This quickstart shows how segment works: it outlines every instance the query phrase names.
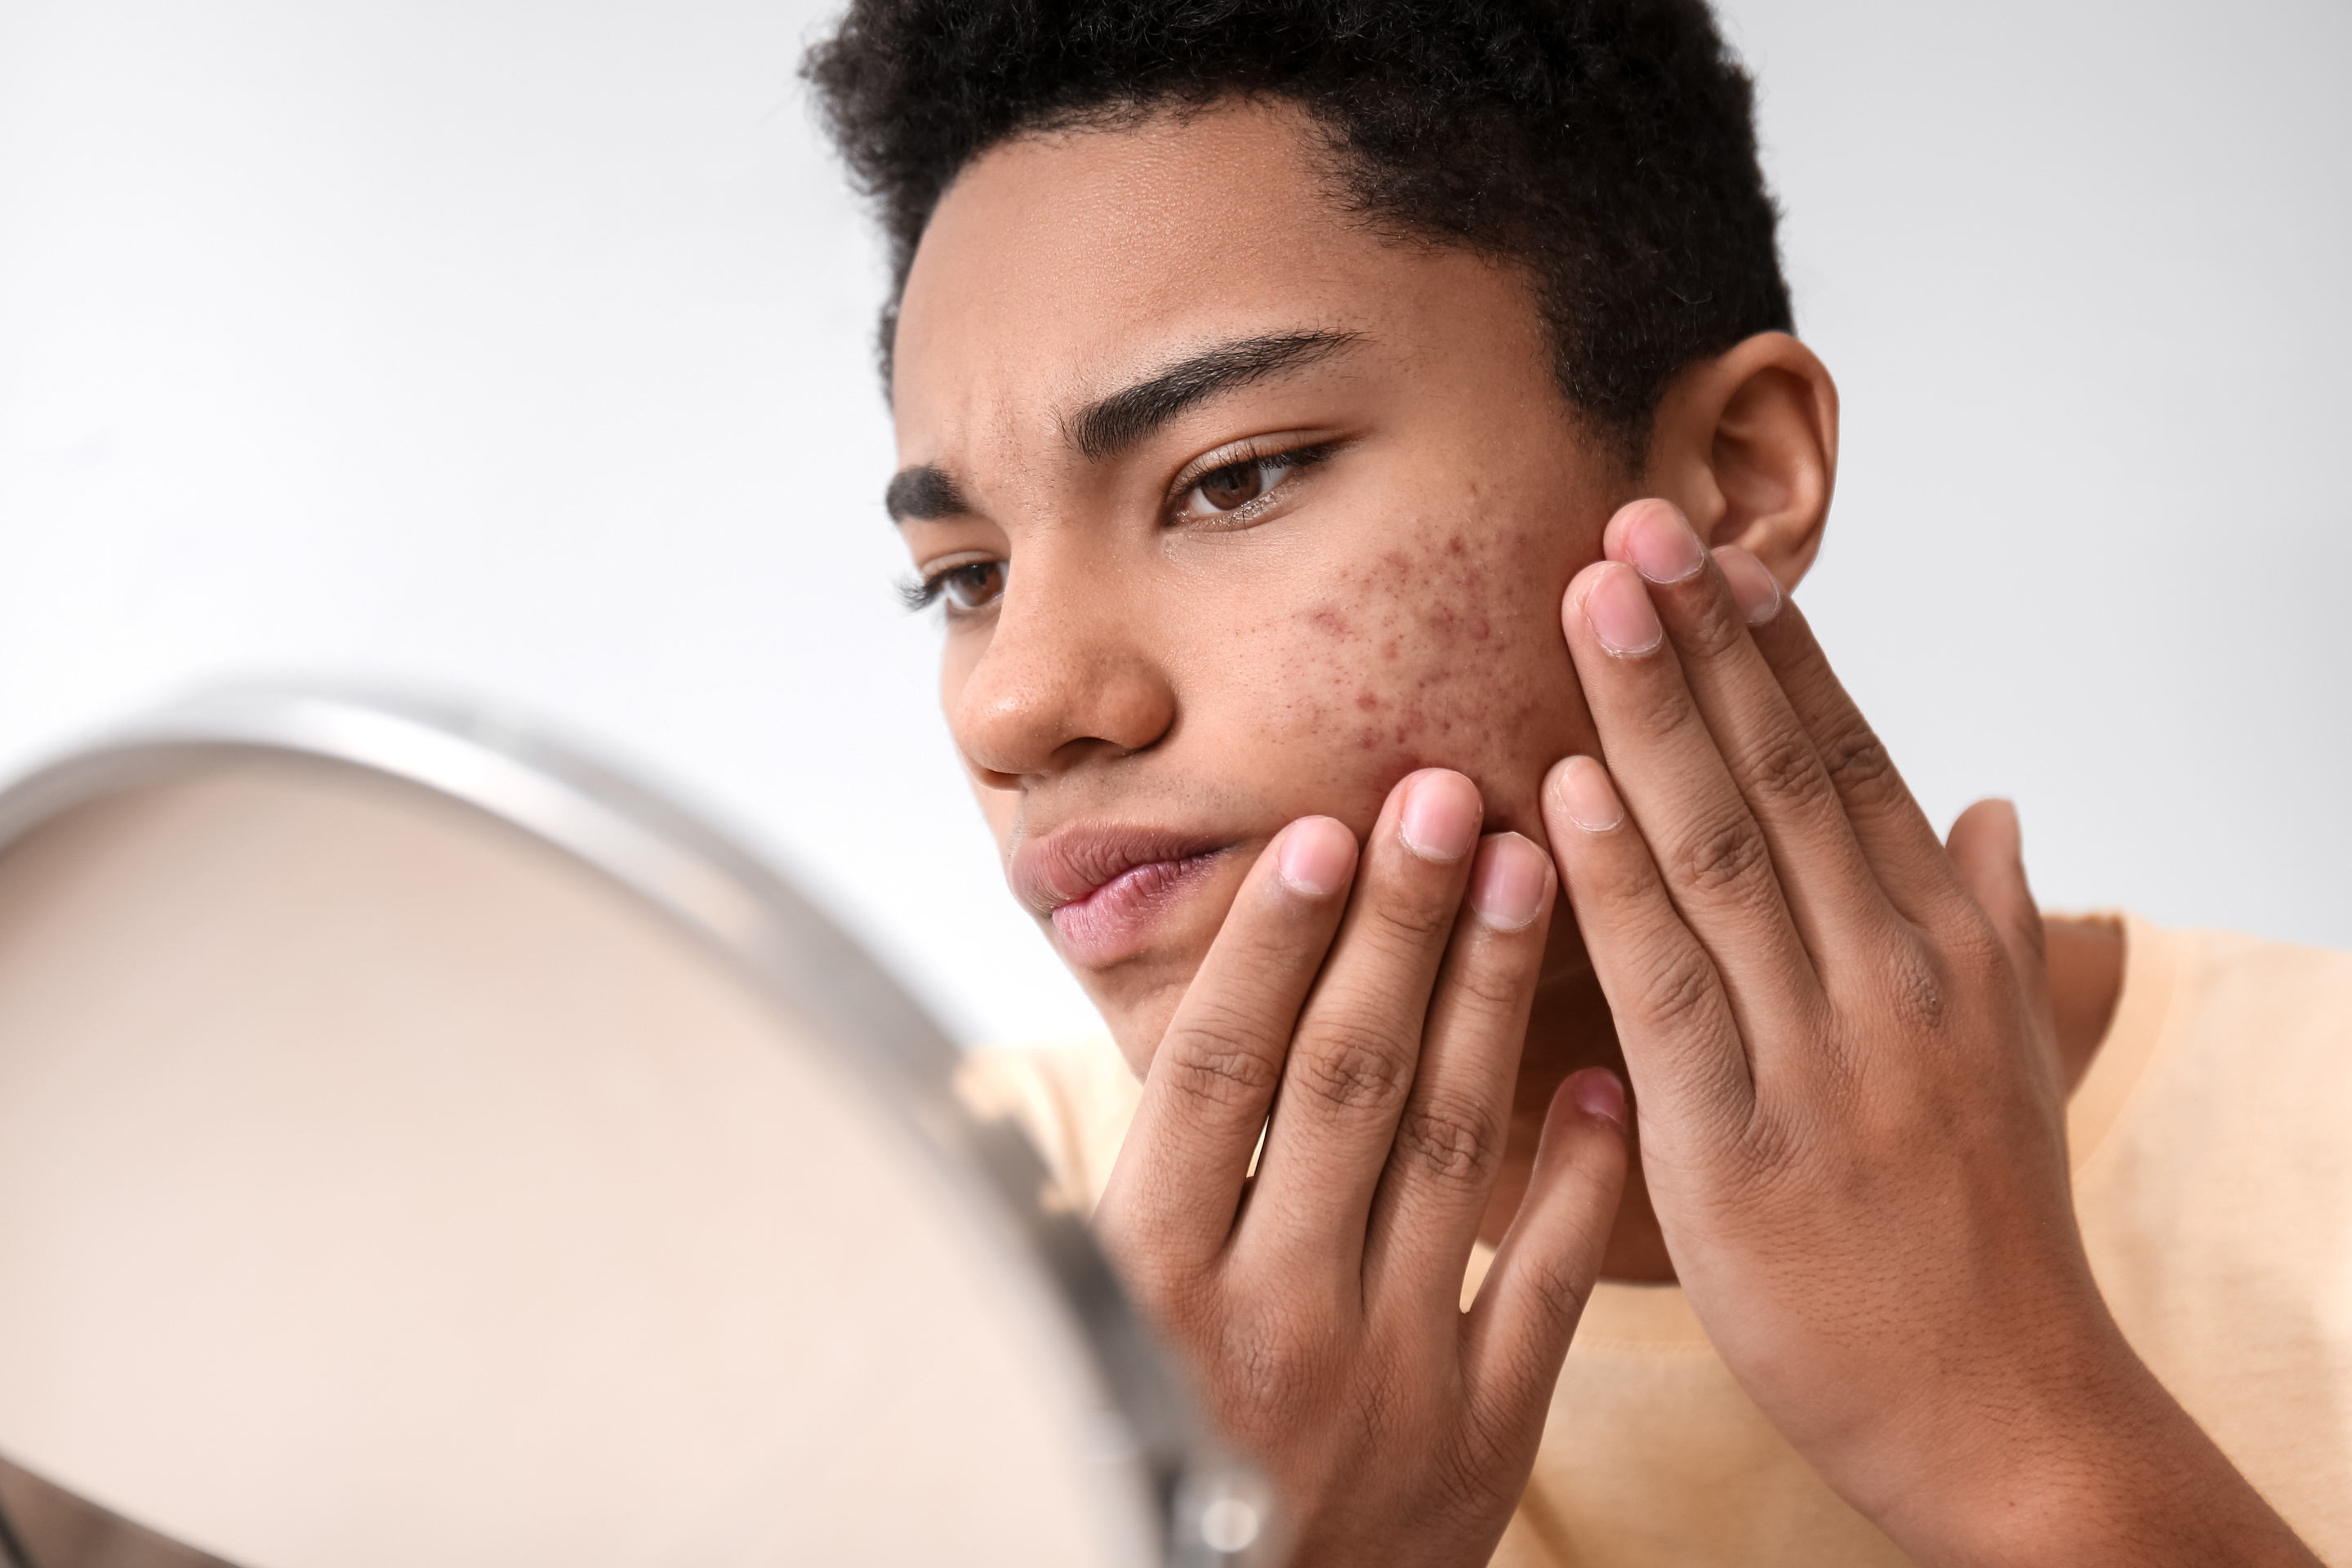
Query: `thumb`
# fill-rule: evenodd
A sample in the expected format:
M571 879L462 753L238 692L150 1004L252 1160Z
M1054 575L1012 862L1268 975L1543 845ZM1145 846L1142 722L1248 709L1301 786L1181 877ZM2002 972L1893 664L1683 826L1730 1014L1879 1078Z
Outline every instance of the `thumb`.
M1990 918L2013 962L2037 992L2046 985L2046 942L2041 913L2028 886L2021 857L2021 833L2014 804L2000 798L1976 802L1958 816L1948 835L1948 851L1964 885Z

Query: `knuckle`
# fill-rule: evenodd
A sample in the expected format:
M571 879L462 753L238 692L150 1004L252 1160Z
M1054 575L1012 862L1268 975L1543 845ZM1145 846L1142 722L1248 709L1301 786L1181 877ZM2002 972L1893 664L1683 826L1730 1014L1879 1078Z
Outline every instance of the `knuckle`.
M1381 1113L1394 1110L1406 1094L1412 1077L1412 1064L1391 1052L1353 1041L1345 1041L1330 1047L1296 1050L1291 1060L1295 1085L1336 1111Z
M1453 903L1433 899L1404 897L1376 901L1370 911L1374 928L1383 943L1407 952L1426 948L1448 936L1454 922L1455 910Z
M1532 1299L1538 1310L1554 1321L1573 1321L1582 1313L1595 1281L1591 1268L1561 1259L1549 1258L1523 1263L1519 1285Z
M1498 1121L1481 1105L1448 1099L1433 1098L1409 1107L1399 1126L1394 1145L1400 1161L1410 1170L1448 1184L1475 1186L1487 1178L1499 1165L1504 1142Z
M1893 798L1901 792L1901 782L1887 749L1871 728L1857 720L1830 735L1818 748L1822 764L1842 797L1857 805L1873 805Z
M1913 1037L1940 1037L1948 1022L1948 994L1942 968L1921 942L1907 941L1899 945L1888 962L1885 982L1888 1002L1898 1028Z
M1712 659L1727 655L1738 646L1747 627L1728 591L1713 590L1713 574L1703 574L1691 581L1702 589L1686 611L1687 618L1681 641L1685 651L1698 658Z
M1971 905L1941 938L1938 970L1952 985L1970 995L2003 994L2014 984L2015 965L2008 948L1988 917Z
M1672 1031L1703 1021L1711 1009L1716 990L1716 977L1711 967L1700 954L1677 952L1661 955L1658 962L1644 966L1647 978L1640 992L1639 1005L1643 1016L1654 1026Z
M1683 843L1677 859L1684 882L1695 891L1708 894L1737 890L1758 880L1759 874L1769 865L1769 849L1756 823L1744 813L1736 820L1693 836Z
M1229 1019L1214 1015L1191 1019L1170 1032L1153 1064L1154 1074L1164 1074L1171 1088L1189 1099L1223 1108L1244 1107L1267 1100L1274 1091L1279 1075L1276 1062L1254 1042L1251 1032Z
M1514 1016L1518 1010L1525 987L1524 966L1473 960L1450 965L1442 982L1444 997L1478 1017Z
M1660 689L1648 692L1642 701L1631 705L1620 718L1621 722L1629 721L1644 740L1656 741L1670 737L1701 721L1695 703L1684 681L1659 682Z
M1781 728L1758 746L1746 760L1741 774L1752 793L1768 800L1809 804L1823 798L1832 789L1829 773L1810 737L1796 729Z

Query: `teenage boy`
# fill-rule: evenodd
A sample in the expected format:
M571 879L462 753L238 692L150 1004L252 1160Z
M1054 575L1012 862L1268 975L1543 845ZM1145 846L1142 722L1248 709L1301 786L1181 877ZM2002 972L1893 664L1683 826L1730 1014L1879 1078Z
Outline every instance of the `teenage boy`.
M1191 1363L1214 1415L1278 1480L1307 1563L2310 1563L2282 1513L2326 1550L2352 1552L2352 1183L2332 1137L2352 1099L2352 966L2329 957L2109 921L2044 926L2026 889L2010 808L1979 805L1939 844L1786 597L1820 546L1835 467L1836 393L1791 326L1742 76L1699 3L1055 5L858 0L808 68L897 254L884 344L903 466L887 492L929 599L944 600L946 711L1015 888L1104 1011L1122 1052L1028 1053L982 1067L976 1092L1020 1106L1078 1184L1137 1299Z

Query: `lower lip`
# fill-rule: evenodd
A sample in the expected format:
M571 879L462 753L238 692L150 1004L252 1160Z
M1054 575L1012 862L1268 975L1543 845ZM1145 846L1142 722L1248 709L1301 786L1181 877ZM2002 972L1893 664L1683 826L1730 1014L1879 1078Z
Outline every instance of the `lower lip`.
M1081 899L1056 908L1051 917L1066 956L1080 966L1099 967L1131 956L1145 944L1153 927L1205 877L1218 855L1213 853L1133 867Z

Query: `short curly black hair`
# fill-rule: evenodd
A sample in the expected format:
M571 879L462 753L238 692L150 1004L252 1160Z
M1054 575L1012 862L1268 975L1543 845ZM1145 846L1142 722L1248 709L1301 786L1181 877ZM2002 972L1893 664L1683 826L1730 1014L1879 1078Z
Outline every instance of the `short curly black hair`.
M1793 326L1776 244L1777 211L1758 163L1750 81L1720 37L1705 0L852 0L835 34L813 47L803 68L856 181L876 201L891 246L892 286L881 329L886 384L898 297L931 212L961 169L982 151L1024 132L1133 121L1161 109L1204 106L1229 95L1277 96L1299 102L1326 132L1355 209L1388 234L1466 247L1526 267L1553 342L1558 379L1571 406L1637 464L1661 397L1677 373L1755 332Z

